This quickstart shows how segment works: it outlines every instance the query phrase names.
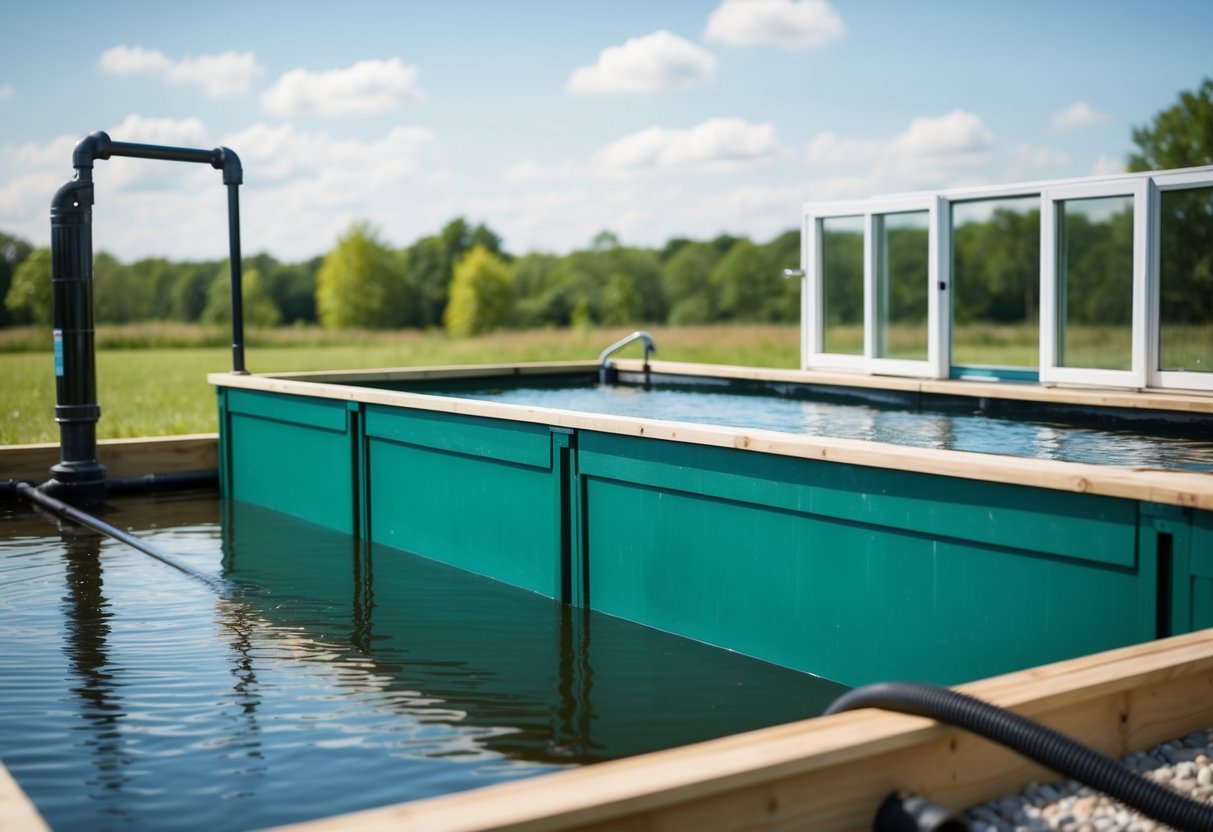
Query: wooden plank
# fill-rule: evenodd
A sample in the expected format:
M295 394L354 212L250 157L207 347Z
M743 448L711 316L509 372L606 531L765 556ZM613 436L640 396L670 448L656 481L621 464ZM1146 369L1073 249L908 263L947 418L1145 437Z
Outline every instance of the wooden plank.
M214 470L217 466L217 433L161 437L102 440L98 442L98 458L106 467L107 475L115 477L134 477L152 473L169 473L189 471ZM55 443L0 446L0 480L14 480L41 483L48 479L50 467L59 461L59 445Z
M367 388L303 380L212 373L207 380L219 386L319 397L553 425L560 427L742 449L803 458L874 467L907 470L967 479L1009 483L1063 491L1095 494L1213 510L1213 475L1203 473L1125 468L967 452L909 447L891 444L748 429L635 418Z
M866 710L791 724L505 785L291 826L293 832L400 829L463 832L494 830L679 830L796 829L839 830L869 828L877 805L892 791L907 788L957 810L1015 791L1030 779L1049 779L1053 775L1013 753L970 734L919 718ZM993 678L959 688L997 704L1009 705L1106 752L1121 755L1213 725L1213 631L1206 631Z
M3 765L0 765L0 832L49 832L49 827Z

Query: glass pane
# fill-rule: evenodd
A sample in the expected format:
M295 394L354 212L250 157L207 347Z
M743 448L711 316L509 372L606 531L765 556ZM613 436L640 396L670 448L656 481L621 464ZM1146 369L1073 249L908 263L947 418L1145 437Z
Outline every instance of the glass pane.
M858 216L825 218L820 220L824 336L823 351L827 353L854 355L864 355L863 315L864 307L863 289L864 279L864 217Z
M1066 367L1124 370L1132 369L1133 199L1131 195L1058 201L1057 326L1057 365Z
M1039 362L1040 213L1039 196L957 202L951 206L952 240L952 364L971 367L1037 367Z
M875 230L877 253L877 298L876 353L878 357L926 361L928 357L929 257L929 211L917 211L875 216Z
M1213 372L1213 187L1161 192L1160 265L1160 370Z

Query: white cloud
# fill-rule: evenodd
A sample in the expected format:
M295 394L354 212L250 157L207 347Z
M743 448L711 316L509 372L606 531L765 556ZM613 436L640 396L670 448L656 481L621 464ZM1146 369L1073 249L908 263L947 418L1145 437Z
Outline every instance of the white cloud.
M1123 159L1115 157L1105 154L1101 154L1092 167L1091 171L1091 175L1096 176L1106 176L1122 174L1126 171L1126 166Z
M177 60L171 59L159 50L119 45L102 54L99 63L104 72L117 75L146 74L160 75L168 83L199 85L207 96L214 98L228 97L247 93L253 79L260 71L253 52L226 51L222 53L188 57Z
M108 132L113 140L176 146L207 147L209 142L205 125L198 117L189 117L184 119L156 118L145 117L138 114L130 114L117 126Z
M585 166L569 160L552 164L545 164L531 160L525 160L509 166L502 174L502 179L509 184L520 185L555 181L573 178L590 173Z
M1041 172L1066 168L1071 164L1071 158L1068 153L1050 148L1021 143L1011 147L1008 152L1009 162L1006 178L1012 181L1039 177Z
M360 61L347 68L316 72L296 68L284 74L261 98L262 108L269 113L285 117L307 115L330 116L383 113L424 100L424 95L417 82L418 73L415 67L404 65L398 57L384 61L371 59Z
M1055 114L1052 121L1052 129L1057 130L1068 130L1086 126L1109 119L1107 115L1097 111L1087 103L1083 101L1078 101Z
M817 134L808 142L805 158L812 164L832 167L867 167L861 179L881 189L922 187L952 184L975 168L991 160L994 150L994 134L978 115L965 110L957 109L941 116L916 118L902 133L887 139L845 139L828 132ZM854 185L854 176L846 179Z
M301 131L290 125L255 124L215 139L200 119L155 119L135 114L106 130L115 140L204 147L226 145L237 151L243 163L246 184L241 188L242 234L247 251L269 250L282 257L308 257L327 248L353 218L370 217L388 226L402 216L399 182L421 183L426 175L423 165L438 142L428 129L401 125L363 141ZM94 212L94 244L125 259L155 255L179 259L226 257L226 194L219 172L204 164L175 164L143 159L113 158L96 164L97 206ZM72 177L71 154L80 136L61 136L47 142L0 147L0 228L44 245L47 238L49 201L57 188ZM438 222L412 212L404 222Z
M654 126L622 137L593 155L595 164L607 170L667 169L694 167L725 171L769 162L784 152L771 122L753 124L737 118L714 118L688 129L673 129Z
M13 97L15 91L11 84L5 83L0 86L0 101L3 101Z
M841 18L826 0L725 0L709 17L705 37L709 40L720 41L733 46L772 45L795 49L819 46L844 36L846 28Z
M717 60L710 52L668 31L661 30L651 34L630 39L620 46L612 46L602 50L595 65L579 67L572 74L567 84L568 92L575 94L620 93L645 93L684 89L709 80L715 71Z

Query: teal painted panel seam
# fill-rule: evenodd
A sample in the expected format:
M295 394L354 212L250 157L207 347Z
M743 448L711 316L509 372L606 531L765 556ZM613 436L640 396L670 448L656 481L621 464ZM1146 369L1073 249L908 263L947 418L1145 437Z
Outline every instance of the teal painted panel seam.
M1137 505L1134 501L844 464L791 458L745 451L583 432L579 436L579 469L583 475L643 484L664 490L700 494L721 499L914 532L938 538L953 538L1130 568L1136 564Z
M1205 511L1194 511L1192 525L1190 567L1192 574L1204 578L1213 578L1213 512Z
M552 467L551 432L547 425L524 423L372 405L366 408L366 437L374 439L384 439L416 446L547 469Z
M344 433L348 427L346 406L343 401L321 399L230 389L228 393L228 408L230 412L258 417L293 424L326 429Z

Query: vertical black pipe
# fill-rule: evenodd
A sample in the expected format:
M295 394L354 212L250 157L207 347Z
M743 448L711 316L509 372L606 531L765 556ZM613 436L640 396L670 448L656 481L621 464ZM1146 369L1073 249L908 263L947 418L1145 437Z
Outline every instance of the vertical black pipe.
M227 184L228 195L229 236L231 289L232 333L232 354L233 374L245 374L242 299L242 261L239 222L239 210L238 183Z
M94 504L103 502L105 494L105 468L96 458L96 424L101 413L96 400L95 345L92 290L93 278L91 220L93 199L92 158L89 154L77 154L76 178L60 187L52 202L51 212L52 287L54 296L53 331L57 403L54 414L60 430L60 462L50 468L51 480L47 485L50 490L69 495L71 503Z

